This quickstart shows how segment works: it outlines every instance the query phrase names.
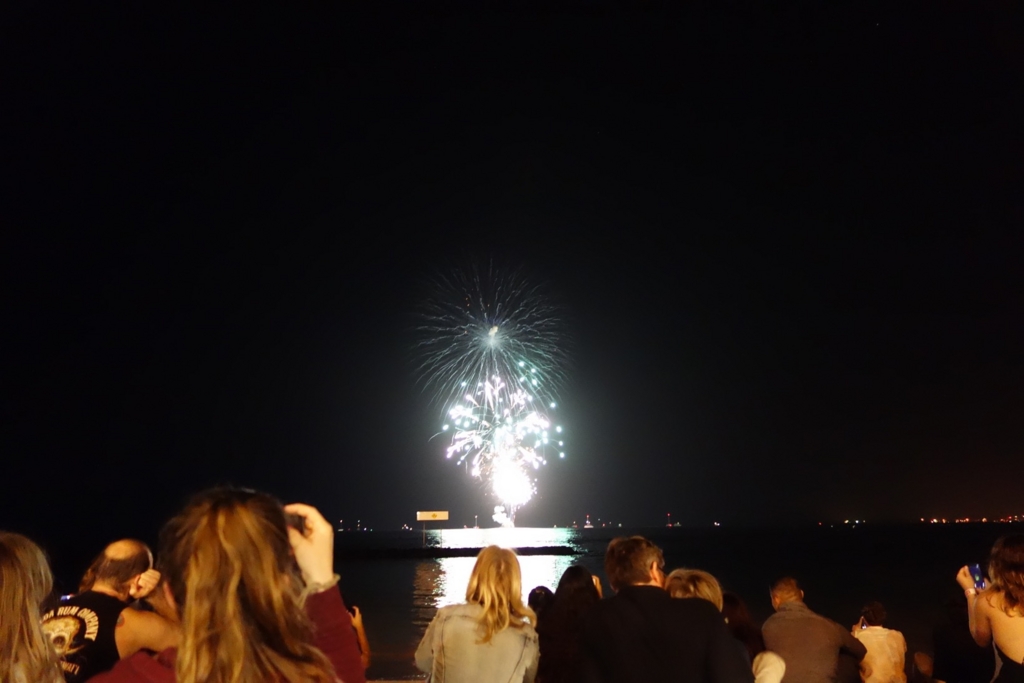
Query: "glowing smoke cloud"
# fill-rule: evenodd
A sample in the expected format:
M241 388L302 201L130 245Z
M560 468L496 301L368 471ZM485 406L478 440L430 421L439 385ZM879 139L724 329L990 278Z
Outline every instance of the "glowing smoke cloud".
M501 505L495 508L494 520L509 527L514 524L516 511L530 500L535 492L535 472L546 463L545 454L549 449L565 457L560 425L553 427L548 413L557 407L552 392L562 382L566 357L559 339L557 312L539 292L514 275L503 275L490 269L482 276L477 270L441 279L427 306L420 329L421 339L417 347L422 359L421 373L445 408L446 421L441 430L452 435L445 455L465 466L471 475L486 482Z

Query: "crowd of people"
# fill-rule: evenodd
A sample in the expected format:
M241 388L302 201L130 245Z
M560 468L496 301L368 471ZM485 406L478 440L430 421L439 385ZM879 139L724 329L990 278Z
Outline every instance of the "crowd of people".
M22 535L0 531L0 680L4 683L174 683L336 682L365 683L365 668L353 619L343 601L334 569L333 528L314 507L301 504L283 506L269 495L247 490L219 488L198 495L160 531L157 566L148 547L138 541L122 540L107 546L88 569L76 594L47 606L54 581L45 556L36 544Z
M462 604L439 608L415 652L415 662L432 683L616 683L665 681L721 683L909 683L932 683L1024 683L1024 533L1004 537L994 544L984 581L964 566L955 577L964 592L967 629L974 651L968 656L917 653L906 663L906 643L900 632L885 627L886 610L878 601L865 604L860 620L849 629L810 610L797 579L785 576L770 586L773 614L759 628L741 597L723 589L715 576L697 569L677 569L665 574L662 550L641 536L615 538L608 546L603 567L612 593L606 597L599 579L579 564L567 568L554 590L538 585L524 604L519 563L514 551L490 545L479 552ZM0 680L4 683L192 683L323 682L364 683L370 654L359 611L346 608L334 571L333 528L314 507L301 504L282 505L271 496L247 490L219 488L197 495L160 533L156 564L147 545L127 538L108 545L88 568L75 594L53 601L53 579L44 551L23 535L0 531ZM963 649L952 634L945 653Z

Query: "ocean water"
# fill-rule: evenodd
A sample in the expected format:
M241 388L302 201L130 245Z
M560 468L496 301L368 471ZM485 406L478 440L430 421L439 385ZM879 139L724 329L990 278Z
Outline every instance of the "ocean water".
M475 557L412 557L423 548L478 548L493 544L511 548L569 547L570 555L520 555L524 596L535 586L544 585L554 589L563 571L572 564L581 564L600 577L607 595L611 594L603 569L603 554L609 540L618 535L644 535L664 549L667 571L679 567L701 568L714 574L726 589L740 594L759 623L772 613L767 586L782 575L794 575L802 584L810 608L847 626L859 620L861 606L869 600L881 600L889 612L887 626L904 632L910 651L931 651L931 630L942 617L946 602L960 593L954 578L959 567L974 562L984 563L993 542L1003 534L1022 530L1020 525L987 524L876 526L869 525L763 530L712 528L583 529L539 528L452 529L397 532L343 532L336 536L337 565L346 602L360 606L373 656L368 677L394 679L422 677L412 662L415 649L438 607L462 602Z

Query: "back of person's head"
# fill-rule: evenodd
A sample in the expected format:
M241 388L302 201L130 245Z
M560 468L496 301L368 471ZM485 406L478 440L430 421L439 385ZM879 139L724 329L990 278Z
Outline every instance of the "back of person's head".
M600 599L595 583L593 574L582 565L570 565L563 573L559 580L555 594L556 598L567 598L577 595L585 595L589 599Z
M706 571L681 568L671 571L666 578L664 587L673 598L698 598L706 600L713 604L721 611L723 607L723 594L719 583L715 577Z
M483 634L480 642L485 643L490 641L494 635L508 627L522 627L527 619L535 623L536 616L530 608L522 603L522 595L520 567L515 553L511 550L492 545L482 549L478 555L467 587L466 602L480 604L484 608L480 623Z
M300 604L301 581L291 555L282 505L271 496L247 490L220 488L201 493L163 527L160 538L160 567L170 588L182 625L182 641L177 653L176 670L178 683L255 683L269 680L335 681L335 674L329 661L312 643L312 626Z
M627 586L645 584L651 581L651 565L656 564L659 568L664 566L664 559L661 549L645 538L640 536L614 538L610 543L605 554L605 573L613 590L618 591Z
M755 623L746 604L737 594L728 591L723 593L723 603L722 612L729 630L735 639L743 643L747 650L749 656L752 660L765 649L764 641L760 627Z
M572 565L564 571L557 585L553 601L549 607L544 625L540 626L538 630L549 634L567 635L578 630L580 616L601 599L595 585L593 575L585 568L580 565Z
M98 584L102 584L121 594L128 594L131 582L142 574L152 568L152 554L146 543L133 539L122 539L107 546L93 561L83 576L79 586L79 592L90 590Z
M0 681L23 681L42 682L63 680L51 642L42 631L40 605L49 596L53 585L52 574L43 551L31 540L19 534L0 531Z
M723 604L722 611L729 624L749 624L752 626L756 626L745 602L736 594L730 591L725 591L723 594Z
M579 672L582 665L579 644L584 621L590 609L601 600L592 574L585 568L579 565L572 565L563 572L555 592L555 598L538 627L542 653L537 680L570 681L579 680Z
M861 609L861 615L869 626L883 626L887 616L884 606L878 601L870 601Z
M528 606L533 610L539 622L543 613L552 602L554 598L554 594L548 587L540 585L531 590L528 596Z
M786 576L776 580L772 585L770 590L772 598L773 605L777 606L786 602L803 601L804 594L799 584L795 578Z
M556 612L564 618L572 619L577 615L582 614L601 599L594 581L594 577L586 568L580 565L572 565L563 572L555 591L552 612Z
M1024 611L1024 534L1017 533L1005 536L997 540L991 551L989 563L989 573L993 587L1002 593L1005 606L1005 611L1009 614L1015 611Z

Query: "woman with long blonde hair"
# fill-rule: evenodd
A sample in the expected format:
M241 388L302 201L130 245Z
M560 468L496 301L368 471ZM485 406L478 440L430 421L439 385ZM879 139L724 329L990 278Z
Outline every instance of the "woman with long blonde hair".
M51 593L53 582L52 574L43 551L31 540L19 534L0 531L0 681L16 683L55 683L64 681L55 650L41 628L41 604Z
M95 683L133 682L186 683L262 683L273 682L366 683L352 624L336 586L338 578L333 571L333 528L314 507L298 504L283 506L270 496L249 490L215 489L199 495L165 526L160 536L159 565L166 579L161 588L170 614L182 627L181 645L153 656L140 653L122 661L110 672L91 680Z
M532 624L537 620L533 611L523 603L519 561L512 550L490 545L479 553L467 587L466 603L440 608L428 628L415 654L416 665L430 675L431 683L532 683L537 673L539 651L537 635Z

